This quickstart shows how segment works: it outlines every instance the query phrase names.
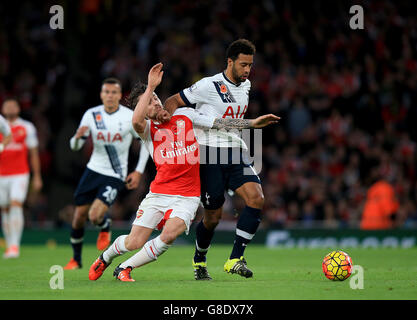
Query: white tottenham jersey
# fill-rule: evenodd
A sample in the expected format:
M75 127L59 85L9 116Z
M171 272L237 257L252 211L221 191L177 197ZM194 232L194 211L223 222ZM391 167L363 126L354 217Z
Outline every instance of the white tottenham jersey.
M118 110L110 114L106 112L103 105L101 105L88 109L83 116L81 121L79 127L86 126L89 128L84 137L84 141L91 133L93 144L93 151L87 166L90 169L101 174L118 178L123 180L127 177L129 149L133 138L139 139L139 136L133 128L132 123L132 119L133 111L126 107L120 105ZM71 149L76 150L80 149L82 145L77 147L74 136L71 140Z
M249 99L249 92L251 87L251 83L248 79L238 85L230 81L223 72L210 77L203 78L188 88L181 91L180 94L186 105L191 107L195 106L196 110L203 114L217 118L244 118L247 110ZM247 147L245 143L236 132L228 132L224 130L215 130L211 129L206 131L197 133L197 139L200 144L215 147L240 147L247 150Z
M0 133L5 137L9 136L11 134L11 130L9 125L6 119L1 115L0 116Z

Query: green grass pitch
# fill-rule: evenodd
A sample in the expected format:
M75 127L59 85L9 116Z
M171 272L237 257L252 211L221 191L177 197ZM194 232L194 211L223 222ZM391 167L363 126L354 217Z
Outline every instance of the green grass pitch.
M83 251L83 269L64 272L64 289L50 289L50 279L55 275L50 273L51 266L58 265L65 266L72 254L70 245L46 246L24 245L21 250L21 257L17 259L2 260L0 264L0 300L51 300L60 299L71 300L75 299L104 300L116 299L165 300L175 299L180 300L306 300L340 299L357 300L369 299L376 300L417 300L417 249L345 249L351 256L354 264L360 264L364 269L364 289L351 290L348 279L342 282L334 282L325 278L321 269L323 256L334 249L271 249L258 245L251 245L246 251L247 264L254 272L254 278L246 279L225 273L223 269L223 265L232 247L213 244L208 256L208 265L213 281L199 282L194 280L191 263L194 247L187 245L175 245L155 262L133 271L131 276L137 281L133 283L123 283L114 279L112 274L115 267L131 254L116 259L99 280L91 282L88 278L88 269L99 253L93 245L85 245Z

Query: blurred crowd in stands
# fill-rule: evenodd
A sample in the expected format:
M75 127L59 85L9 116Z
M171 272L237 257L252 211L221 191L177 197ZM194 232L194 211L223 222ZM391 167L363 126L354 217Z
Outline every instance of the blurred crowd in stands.
M27 205L28 223L38 224L51 220L59 224L66 224L72 212L72 194L88 159L89 147L80 153L71 153L68 143L85 110L100 103L99 94L102 79L111 76L120 78L126 96L132 84L139 79L145 80L149 66L161 60L165 66L164 81L158 92L162 100L206 76L221 72L225 67L225 51L229 43L238 38L248 38L258 47L250 78L252 85L247 118L266 113L275 113L283 119L279 125L265 129L263 133L263 164L261 174L265 199L263 227L317 226L340 227L358 226L368 188L377 180L384 179L393 186L400 205L396 217L396 226L406 226L417 222L417 174L416 169L417 109L417 20L412 1L285 1L262 0L258 1L170 1L80 0L46 2L21 1L0 6L0 101L9 96L17 96L22 106L22 116L34 122L38 130L45 188L41 194L30 194ZM113 208L114 221L131 221L139 202L145 195L154 173L153 163L149 160L143 184L137 191L123 194ZM61 4L65 11L64 30L51 30L49 26L49 7L54 4ZM352 30L349 26L349 7L355 3L364 7L364 30ZM224 220L233 220L242 203L234 197L229 197L225 206ZM139 143L132 148L131 163L134 168L139 148Z

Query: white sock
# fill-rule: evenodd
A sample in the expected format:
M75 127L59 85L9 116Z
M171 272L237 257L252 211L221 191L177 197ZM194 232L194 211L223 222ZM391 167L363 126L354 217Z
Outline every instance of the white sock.
M9 224L9 242L10 246L14 245L19 247L20 245L24 224L23 208L21 207L15 206L11 206L10 208L8 220Z
M9 215L8 212L3 210L1 216L1 225L4 238L6 243L6 247L8 247L9 246L10 238L9 219Z
M167 251L170 246L162 241L159 236L148 241L141 250L121 264L120 267L124 268L129 267L136 268L142 266L146 264L154 261L161 255L166 251Z
M117 238L116 239L108 249L103 252L103 256L104 260L107 264L111 263L114 258L123 254L129 251L125 246L125 240L127 236L128 235L122 235Z

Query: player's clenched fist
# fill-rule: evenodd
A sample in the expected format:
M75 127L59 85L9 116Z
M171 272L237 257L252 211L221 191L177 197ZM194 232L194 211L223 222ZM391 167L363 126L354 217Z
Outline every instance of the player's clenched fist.
M128 175L125 181L126 186L128 190L131 190L137 188L139 185L142 175L141 173L137 171L134 171Z
M156 120L162 123L164 122L168 122L171 118L171 114L166 110L164 109L160 111L159 111L156 116Z
M88 126L80 126L75 135L76 140L77 139L79 139L84 136L85 136L85 135L88 130Z

